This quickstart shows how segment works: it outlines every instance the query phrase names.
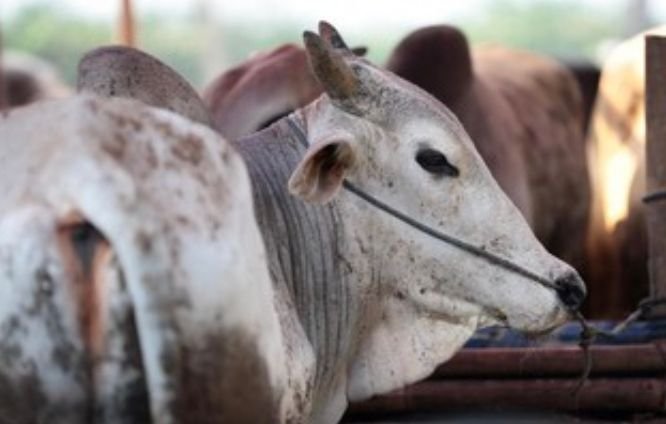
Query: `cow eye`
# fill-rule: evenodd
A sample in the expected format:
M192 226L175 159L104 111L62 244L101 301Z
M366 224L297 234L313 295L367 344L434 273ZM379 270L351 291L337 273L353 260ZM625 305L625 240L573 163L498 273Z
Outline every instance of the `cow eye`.
M444 176L455 177L459 176L459 170L454 165L450 164L444 154L434 149L424 149L417 152L416 159L417 163L425 170L430 173L439 176Z

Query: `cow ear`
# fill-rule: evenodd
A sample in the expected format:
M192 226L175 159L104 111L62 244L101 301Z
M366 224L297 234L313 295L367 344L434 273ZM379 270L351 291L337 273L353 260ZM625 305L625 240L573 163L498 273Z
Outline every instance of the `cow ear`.
M298 165L291 177L288 184L289 190L292 194L310 202L323 203L330 201L341 187L347 171L353 164L353 152L349 142L341 138L335 138L317 143L310 146L304 157Z

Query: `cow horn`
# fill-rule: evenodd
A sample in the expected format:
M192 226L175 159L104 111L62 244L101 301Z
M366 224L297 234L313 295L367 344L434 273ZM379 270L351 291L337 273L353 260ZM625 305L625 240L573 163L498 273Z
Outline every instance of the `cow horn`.
M320 36L334 48L348 51L349 49L347 45L339 33L334 26L327 22L323 20L319 22L319 32Z
M306 30L303 35L305 45L312 69L317 78L324 88L327 94L333 99L342 100L351 98L357 91L359 84L358 79L353 71L346 62L342 54L329 46L321 37L314 33Z

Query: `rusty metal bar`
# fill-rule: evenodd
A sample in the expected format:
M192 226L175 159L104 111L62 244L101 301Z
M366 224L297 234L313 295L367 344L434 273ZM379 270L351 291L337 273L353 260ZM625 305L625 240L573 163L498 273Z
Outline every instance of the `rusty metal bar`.
M647 193L654 193L666 190L666 38L658 36L646 36L646 121L647 131L646 154L647 176ZM666 297L666 231L666 199L660 198L647 204L646 217L648 233L650 291L651 297L658 298ZM664 315L666 311L661 307L658 315Z
M463 349L449 361L437 369L431 378L437 379L454 377L475 378L543 377L551 376L564 377L575 377L582 374L584 360L582 350L576 346L548 348L489 348ZM607 346L591 346L590 351L592 358L592 375L619 376L655 374L666 374L666 363L661 351L661 344L643 344L639 345ZM661 342L664 349L666 351L666 342Z
M578 379L566 379L466 380L450 380L428 381L361 403L351 405L347 416L375 414L389 414L423 412L449 412L458 410L549 411L572 412L663 412L666 395L664 380L660 378L620 378L616 379L594 379L587 381L578 393L574 393Z

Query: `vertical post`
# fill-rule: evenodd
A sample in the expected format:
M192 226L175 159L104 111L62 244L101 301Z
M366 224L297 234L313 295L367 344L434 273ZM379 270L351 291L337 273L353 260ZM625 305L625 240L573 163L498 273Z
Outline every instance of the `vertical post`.
M5 79L4 73L3 50L2 26L0 23L0 114L6 114L9 109L9 100L7 83Z
M131 0L121 0L119 25L118 30L118 36L120 44L131 47L135 47L136 43L135 34L135 26Z
M658 194L666 189L666 37L654 36L647 36L645 45L646 75L645 79L647 140L646 145L647 185L648 201L646 207L646 218L648 234L650 293L653 298L666 298L666 198ZM661 309L657 313L664 316L665 309Z

